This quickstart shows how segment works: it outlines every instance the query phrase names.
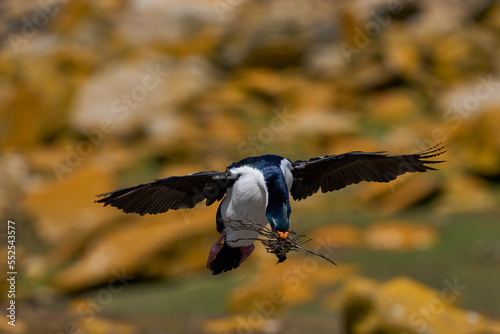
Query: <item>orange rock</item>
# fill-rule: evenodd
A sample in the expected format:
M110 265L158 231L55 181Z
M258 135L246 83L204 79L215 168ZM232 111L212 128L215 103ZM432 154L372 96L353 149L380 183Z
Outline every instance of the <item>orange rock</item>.
M258 274L245 284L239 286L230 292L228 303L229 310L234 313L247 313L255 311L264 306L269 310L267 316L274 316L282 311L291 305L295 305L307 302L313 298L314 290L309 282L304 278L310 276L300 264L300 262L288 259L284 262L285 266L274 266L276 262L273 258L263 261L267 264L265 267L270 270L266 272L264 268L260 270ZM294 269L298 274L293 272ZM276 267L272 268L270 266Z
M438 240L438 230L434 226L427 224L415 223L404 221L386 221L371 224L365 231L364 239L367 247L376 250L400 250L423 249L429 248L435 245Z
M111 223L113 218L120 215L119 210L104 210L94 203L95 196L110 189L116 188L111 174L111 170L98 164L84 162L75 168L70 168L71 172L65 173L62 182L55 179L32 189L27 195L24 206L34 218L33 225L38 236L51 247L52 255L50 261L52 265L56 265L63 261L85 242L86 238L97 229Z
M392 70L405 75L415 75L417 71L421 70L420 54L418 49L419 45L413 42L415 38L409 39L406 32L400 29L393 29L387 36L387 41L390 45L386 49L386 56L387 58L385 64Z
M336 91L332 90L331 86L321 82L311 82L298 77L293 96L296 104L296 109L300 110L304 117L307 113L316 113L320 111L327 116L336 116L337 113L333 113L330 111L331 105L336 96ZM314 125L322 125L324 124L318 123ZM348 116L354 116L352 113Z
M487 182L479 178L470 176L457 175L448 181L444 188L444 195L438 200L438 204L437 206L441 212L445 213L456 212L479 211L491 209L495 208L495 201L488 191L487 186Z
M434 176L423 174L416 175L415 173L401 175L395 180L389 183L381 184L387 188L376 201L378 204L378 208L388 214L393 214L409 207L433 193L439 186L439 181L436 181Z
M352 275L354 268L348 265L337 267L320 258L309 255L302 255L290 254L285 262L276 265L276 259L271 257L270 254L264 254L268 257L259 259L260 268L256 276L251 279L245 284L239 286L232 291L229 296L228 307L232 312L239 313L258 311L264 307L268 310L269 316L272 316L291 306L305 303L315 298L322 287L335 285L346 277ZM313 248L316 252L322 252Z
M461 127L463 131L457 139L461 141L460 151L458 153L461 159L459 161L477 174L490 175L497 175L500 171L500 135L496 126L500 121L500 111L499 102L493 96L489 99L480 102L483 104L489 103L494 105L489 107L480 105L475 113L477 113L476 118L466 118L462 119L463 125ZM476 139L473 141L469 140L472 136Z
M366 334L382 332L387 333L399 333L403 332L411 334L424 333L477 334L491 332L494 328L498 328L499 322L485 317L475 312L464 310L457 307L453 304L463 292L464 286L457 282L449 282L445 280L442 290L435 290L407 277L398 277L383 283L379 283L373 280L361 277L349 278L343 289L342 310L347 333ZM459 289L450 290L449 286L455 286Z
M292 123L289 126L289 131L296 136L310 136L314 139L321 135L330 136L336 136L348 134L352 134L357 132L356 122L356 118L354 115L345 113L332 113L325 110L319 110L309 107L304 107L304 109L297 110L298 115L294 118Z
M2 185L0 188L0 216L6 217L10 217L20 209L18 206L23 199L25 190L31 186L33 182L30 177L30 167L28 162L24 155L7 150L0 154L0 184ZM7 253L7 247L3 250ZM3 263L7 266L7 262Z
M45 124L50 123L48 119L53 118L41 113L42 107L40 102L32 91L24 85L16 85L12 84L11 88L3 93L2 123L8 125L2 127L2 132L0 144L0 148L4 149L7 147L29 147L35 144L46 131ZM26 121L38 119L35 121Z
M356 227L351 225L345 224L329 224L329 225L315 229L308 237L312 238L311 245L319 245L333 247L360 247L362 244L362 231Z
M241 314L222 318L217 318L204 320L202 326L204 331L211 333L220 333L253 332L253 331L274 333L278 331L280 326L279 320L262 317L258 314L254 315Z
M167 215L129 216L132 222L102 234L91 243L83 256L70 266L55 274L53 284L64 290L74 291L100 284L104 284L114 281L117 275L122 273L126 276L133 276L156 254L178 241L186 238L199 237L204 234L213 232L215 239L217 235L214 226L215 207L209 209L201 206L190 210L169 211ZM198 269L206 268L206 257L199 258ZM174 258L172 265L176 265L177 261L182 261L182 258ZM105 210L117 210L113 208L100 209Z
M84 317L76 321L76 325L78 329L85 333L102 334L112 333L121 334L132 334L137 332L132 325L126 322L112 319L108 319L103 317L93 317L90 322L89 319Z
M415 116L418 112L416 104L411 91L402 89L396 89L376 94L370 106L372 110L371 116L373 117L375 122L379 122L385 124L389 122L397 122L410 117Z
M239 71L238 79L240 82L240 84L254 90L261 91L268 94L278 94L284 91L289 85L289 81L282 75L275 71L269 69L263 68L253 68L249 70L243 70Z
M462 30L462 33L444 36L434 45L432 57L435 59L435 66L436 76L443 80L450 81L455 81L463 76L463 67L472 68L474 67L479 68L483 66L481 62L485 60L477 50L477 44L470 41L474 40L479 41L478 36L471 35L468 30Z

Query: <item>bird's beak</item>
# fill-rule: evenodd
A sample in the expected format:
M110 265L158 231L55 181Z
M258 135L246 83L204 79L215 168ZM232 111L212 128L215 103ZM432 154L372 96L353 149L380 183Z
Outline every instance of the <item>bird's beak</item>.
M289 233L288 231L286 232L277 231L277 232L279 235L281 239L286 239L288 237Z

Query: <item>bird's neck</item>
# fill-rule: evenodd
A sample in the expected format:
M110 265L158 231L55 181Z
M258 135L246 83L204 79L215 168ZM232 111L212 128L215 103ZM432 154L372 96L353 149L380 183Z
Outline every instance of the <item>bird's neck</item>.
M263 172L268 192L268 201L266 210L266 214L269 220L274 222L277 229L283 231L287 231L289 227L289 218L291 210L289 202L289 191L287 187L285 178L280 168L278 166L264 171Z

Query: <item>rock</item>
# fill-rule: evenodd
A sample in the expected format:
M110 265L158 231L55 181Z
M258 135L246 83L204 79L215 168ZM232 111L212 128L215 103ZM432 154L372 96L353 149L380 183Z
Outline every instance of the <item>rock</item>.
M388 124L400 122L402 119L413 118L418 114L417 103L416 99L409 90L401 89L394 89L378 93L368 105L372 112L370 114L373 119L374 123Z
M30 189L23 206L33 217L33 226L37 235L49 248L51 253L50 260L47 264L55 266L68 259L87 239L93 233L98 229L111 223L113 218L120 216L118 211L105 211L93 202L96 195L104 192L115 187L110 170L100 165L85 162L82 166L71 171L69 175L65 175L63 182L56 180L46 182Z
M462 125L462 129L457 130L456 140L464 142L461 152L461 163L466 164L468 169L478 175L487 177L491 176L500 175L500 156L498 153L500 150L500 136L495 126L500 120L500 104L495 107L491 107L476 111L477 114L472 114L470 122ZM467 139L472 135L481 133L473 143ZM494 100L497 98L492 96L488 100Z
M468 176L459 176L457 175L452 182L448 182L444 188L445 194L441 197L437 203L437 208L443 213L477 211L482 211L491 209L495 207L495 203L494 199L490 197L486 189L487 183L483 180L476 177Z
M276 259L271 257L268 253L263 252L264 257L259 260L260 267L256 275L245 284L240 285L230 293L228 305L230 311L236 313L249 313L263 308L270 309L269 316L274 316L290 306L303 304L317 297L321 287L334 285L354 273L353 267L346 265L337 267L323 259L311 255L295 254L290 254L285 262L276 265ZM327 253L324 247L314 247L313 250L323 254Z
M423 70L423 64L422 55L419 49L419 47L422 42L418 36L415 36L411 39L408 38L408 31L404 29L399 25L394 24L391 28L386 31L385 37L384 41L387 43L385 55L384 64L388 70L405 78L412 79L418 78L419 72Z
M161 62L147 61L141 60L133 62L126 62L109 67L104 71L97 73L84 83L76 95L74 105L70 117L70 123L77 129L97 129L103 127L103 122L112 123L107 128L112 128L115 135L133 131L148 121L158 107L164 108L172 103L170 97L163 92L168 89L166 81L170 75L171 64L165 59ZM164 117L168 115L163 113Z
M324 136L339 137L348 134L353 134L357 132L357 129L355 125L356 117L348 113L336 112L335 113L324 109L323 110L315 108L309 109L303 108L305 109L297 111L298 115L294 117L293 121L288 130L296 136L318 138L318 136Z
M413 207L445 214L468 211L494 211L498 205L497 183L500 169L498 32L500 28L500 7L497 1L405 1L371 0L339 1L276 0L272 1L195 0L175 1L153 0L58 1L5 0L0 7L0 34L5 38L0 48L0 151L0 216L12 219L18 216L25 238L19 239L28 297L38 296L38 285L56 292L74 292L111 281L116 270L127 275L164 279L211 273L204 267L208 251L217 237L214 226L215 207L176 212L154 217L138 217L92 203L96 194L162 177L206 170L222 170L230 162L248 156L273 153L295 160L359 150L368 151L388 150L392 154L412 153L441 141L450 146L437 173L407 174L388 184L367 183L295 203L294 218L307 224L316 212L396 214ZM275 266L276 259L260 247L241 269L227 275L242 275L249 281L234 289L229 308L246 316L268 302L273 292L281 291L288 302L273 304L277 312L316 299L350 273L318 261L316 270L310 256L292 253L286 263ZM348 247L403 250L430 247L438 240L435 231L387 220L378 222L364 231L341 224L316 229L310 246L329 251L339 242ZM372 317L358 328L368 331L376 327L380 317ZM221 332L232 320L222 318L213 325ZM73 151L88 148L88 156L74 156ZM385 16L390 5L404 7ZM58 163L70 166L66 169L53 170ZM353 54L342 49L348 43Z
M132 279L142 268L147 267L148 260L154 257L154 255L180 240L199 237L204 234L215 230L213 218L215 214L212 210L197 208L169 212L168 215L141 216L129 216L131 222L116 229L111 230L107 233L103 233L92 241L82 257L69 266L56 273L53 278L53 284L63 290L73 291L111 282L116 279L116 275L123 275ZM200 269L206 267L206 259L200 258L196 266ZM103 208L96 205L99 210L106 210L121 213L113 208ZM177 261L183 262L182 258L174 258L172 266L178 266ZM179 270L171 270L166 272L179 274Z
M202 325L204 331L208 333L230 333L248 331L255 331L269 333L278 333L282 323L279 320L275 319L251 317L247 315L235 315L221 318L206 319Z
M174 46L192 50L188 53L202 54L211 51L215 39L219 34L219 18L213 4L199 0L190 0L181 2L173 1L161 1L153 0L149 1L133 0L129 4L123 14L115 18L117 36L121 37L128 47L135 49L146 48L153 46L163 49ZM209 49L194 47L185 42L198 34L199 38L194 37L199 42L203 42ZM204 43L201 38L205 39Z
M388 183L371 183L362 189L358 190L357 198L360 203L367 203L368 200L377 204L377 209L382 211L388 214L398 212L410 207L429 196L438 189L439 185L431 176L424 174L407 173L398 177L397 179Z
M187 57L177 63L163 56L162 59L140 59L132 61L127 61L108 67L105 71L97 73L86 82L77 94L70 118L70 122L75 129L81 132L99 129L104 132L115 137L129 135L143 130L152 144L164 148L176 143L183 137L183 118L177 111L178 106L205 91L213 82L213 75L211 66L201 58L193 57Z
M327 245L332 248L343 247L349 247L357 248L362 246L362 242L363 238L361 230L354 226L346 224L329 224L329 225L315 229L308 237L312 238L311 245L321 245L324 247Z
M346 333L353 334L393 333L398 334L403 332L411 334L424 333L458 333L470 334L490 333L494 328L498 328L498 321L484 317L474 312L458 308L454 303L464 293L463 286L456 282L445 281L445 285L441 291L428 287L412 279L404 277L398 277L383 283L379 283L373 280L361 277L355 277L347 281L343 289L342 310L345 325ZM454 285L458 288L450 290Z
M6 151L0 154L0 183L2 186L0 189L0 216L14 219L13 216L19 214L18 210L19 208L17 204L21 201L25 192L30 187L30 181L34 181L30 178L28 161L25 156L19 153Z
M437 228L428 224L416 223L404 221L386 221L373 223L365 230L364 239L367 247L376 250L400 251L426 249L433 247L438 241L438 233Z
M435 45L433 56L436 62L435 67L436 75L440 78L445 81L451 82L459 80L463 75L463 69L466 68L473 73L490 73L492 64L486 60L490 58L489 54L491 51L483 46L484 43L492 40L490 36L481 37L473 31L467 30L462 30L457 34L449 35L440 39L440 42Z
M238 72L238 84L239 84L252 91L270 95L273 96L281 94L290 86L291 82L290 78L285 77L278 72L267 68L252 68L250 69L244 69Z
M106 333L127 334L131 334L136 333L136 329L129 322L115 320L102 317L93 317L90 322L88 318L83 318L76 322L76 328L77 328L85 333L106 334Z
M320 45L331 44L338 39L338 34L334 15L326 15L326 12L334 13L340 5L326 1L317 1L313 3L301 0L292 4L285 1L280 0L269 4L257 4L247 1L227 6L228 10L221 13L220 17L226 28L225 33L221 38L218 50L221 63L231 67L265 67L278 69L298 67L302 65L302 61L308 48Z

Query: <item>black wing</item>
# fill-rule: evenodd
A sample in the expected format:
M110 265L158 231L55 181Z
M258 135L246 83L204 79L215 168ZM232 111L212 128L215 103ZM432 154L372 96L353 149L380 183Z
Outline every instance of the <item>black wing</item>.
M133 187L116 190L105 194L97 195L104 198L94 201L98 203L104 203L104 206L110 205L120 209L127 213L137 213L141 215L148 214L156 214L166 212L171 209L192 208L197 204L207 198L206 205L210 205L216 201L220 200L224 197L227 188L233 184L237 177L228 172L203 172L182 176L175 176L157 180L151 183L138 185Z
M386 182L396 179L397 176L407 173L416 172L423 172L436 169L425 165L440 163L445 161L438 161L426 160L440 155L446 152L445 147L439 144L429 149L416 154L404 155L385 155L384 152L362 152L356 151L338 155L326 156L323 158L314 158L308 161L296 161L292 164L293 184L291 190L291 194L294 200L301 200L306 198L317 192L321 186L322 193L341 189L351 184L355 184L363 181Z

